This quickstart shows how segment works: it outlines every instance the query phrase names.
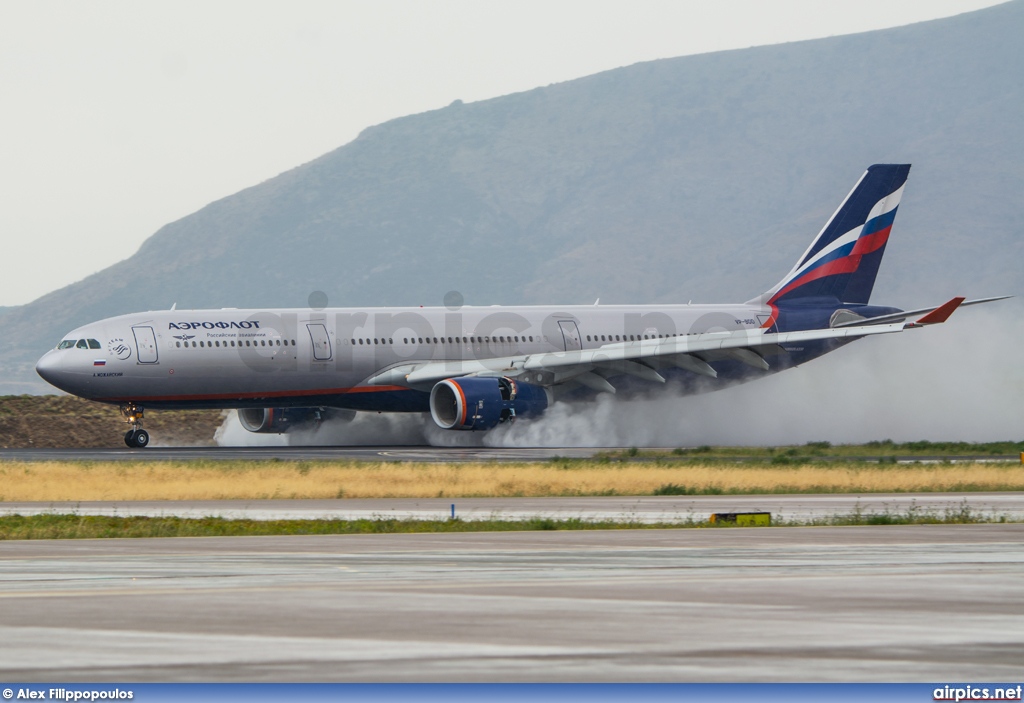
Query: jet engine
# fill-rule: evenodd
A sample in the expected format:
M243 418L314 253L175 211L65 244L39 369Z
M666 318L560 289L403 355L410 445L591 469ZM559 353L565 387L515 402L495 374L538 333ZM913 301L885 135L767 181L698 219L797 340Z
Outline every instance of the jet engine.
M468 430L488 430L500 424L521 417L542 415L549 403L548 391L543 387L525 383L506 377L460 377L440 381L432 389L429 402L431 415L435 423L443 429Z
M285 433L313 423L337 418L350 419L355 413L350 411L322 408L246 408L237 410L239 420L244 429L254 433Z

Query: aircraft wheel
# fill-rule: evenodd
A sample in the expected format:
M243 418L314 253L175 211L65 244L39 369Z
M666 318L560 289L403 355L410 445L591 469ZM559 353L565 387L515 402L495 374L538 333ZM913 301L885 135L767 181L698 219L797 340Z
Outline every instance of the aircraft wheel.
M124 440L126 445L131 448L143 448L149 445L150 438L147 430L141 429L132 429L125 433Z

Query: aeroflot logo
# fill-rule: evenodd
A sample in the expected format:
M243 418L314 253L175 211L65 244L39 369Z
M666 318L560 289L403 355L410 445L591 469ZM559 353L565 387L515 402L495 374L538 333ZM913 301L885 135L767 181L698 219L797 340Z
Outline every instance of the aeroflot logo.
M211 322L207 321L201 322L191 322L169 323L167 328L172 330L209 329L259 329L260 321L254 321L245 320L237 322L234 321L228 322L221 321L217 322Z

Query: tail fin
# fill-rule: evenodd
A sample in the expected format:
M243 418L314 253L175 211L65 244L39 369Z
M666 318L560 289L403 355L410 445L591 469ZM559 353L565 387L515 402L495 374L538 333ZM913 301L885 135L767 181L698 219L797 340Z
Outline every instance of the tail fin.
M869 299L910 168L909 164L897 165L884 164L870 166L788 275L774 287L752 302L774 306L778 304L803 298L834 298L843 303L868 303Z

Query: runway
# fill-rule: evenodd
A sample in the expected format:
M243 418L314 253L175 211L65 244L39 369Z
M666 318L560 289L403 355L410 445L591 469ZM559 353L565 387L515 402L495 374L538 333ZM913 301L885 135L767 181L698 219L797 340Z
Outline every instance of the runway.
M283 461L335 461L344 460L434 462L516 462L545 461L555 458L588 459L602 452L622 452L623 447L451 447L419 446L309 446L199 447L157 447L152 445L144 449L111 448L0 448L0 461L108 461L153 462L208 460ZM983 454L979 455L896 456L897 463L928 462L1016 462L1019 456ZM878 461L879 457L816 456L819 461ZM619 459L627 461L651 461L650 456ZM644 449L669 453L673 447ZM729 456L731 461L746 461L747 457Z
M585 459L605 450L600 448L504 448L408 446L272 447L150 447L143 449L130 449L126 447L102 449L78 448L28 448L0 449L0 461L128 461L135 462L213 460L276 460L298 461L331 460L413 461L421 462L542 461L557 457ZM616 451L621 448L611 448L607 451Z
M1024 492L944 493L744 495L513 498L278 500L57 502L0 502L0 515L19 514L68 513L91 515L203 518L212 516L233 519L275 520L282 519L373 519L377 518L434 520L450 518L453 504L456 516L462 520L499 519L518 520L536 518L637 521L642 523L704 521L714 512L770 511L775 522L812 520L856 513L904 515L911 512L941 515L969 510L973 514L993 519L1024 520Z
M1024 525L610 531L0 542L0 679L16 681L1019 681L1024 655Z

